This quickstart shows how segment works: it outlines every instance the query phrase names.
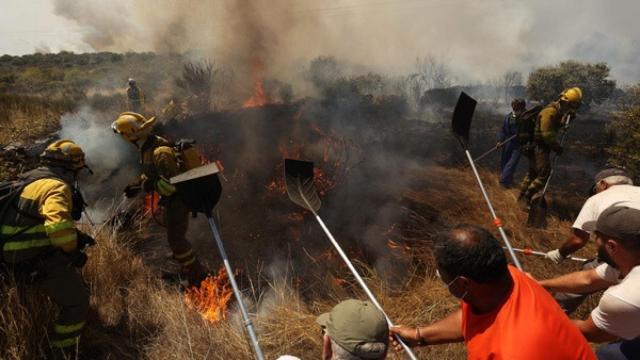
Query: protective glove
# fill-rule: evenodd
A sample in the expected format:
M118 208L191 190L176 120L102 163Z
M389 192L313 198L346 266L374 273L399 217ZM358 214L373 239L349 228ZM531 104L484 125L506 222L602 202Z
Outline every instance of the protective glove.
M141 190L142 189L140 185L134 184L130 184L125 187L124 192L126 197L129 198L135 197Z
M555 249L546 253L545 258L546 258L552 261L556 264L560 264L565 258L560 253L559 249Z
M88 259L87 255L81 251L77 249L71 252L67 253L66 254L67 257L72 265L77 268L82 268L86 263Z
M89 235L81 231L77 230L77 239L78 237L77 243L78 249L83 250L87 248L88 247L95 245L96 243L95 239L93 238Z

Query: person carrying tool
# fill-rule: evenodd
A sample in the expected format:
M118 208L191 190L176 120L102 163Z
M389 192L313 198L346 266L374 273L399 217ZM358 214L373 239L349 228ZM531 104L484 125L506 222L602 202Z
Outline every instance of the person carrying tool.
M129 111L139 113L142 109L144 103L145 97L144 99L144 94L141 89L137 85L135 79L129 77L128 82L127 96Z
M573 117L581 104L582 98L582 93L581 89L577 87L573 87L562 92L558 100L551 103L540 112L536 120L534 135L534 147L532 152L528 155L529 165L529 170L521 185L521 189L519 200L523 208L530 206L532 197L541 190L543 189L551 171L550 160L550 152L553 151L559 156L563 153L563 149L556 138L558 131L566 124L568 115Z
M597 306L585 320L573 320L576 326L590 342L613 342L597 348L597 355L600 360L640 359L640 289L638 285L640 281L640 210L624 206L615 205L602 212L596 222L585 223L585 228L593 232L598 250L598 256L604 263L595 268L572 273L551 279L539 281L540 285L551 291L578 293L591 293L596 291L605 290Z
M462 307L445 318L430 325L417 327L397 326L389 328L391 335L398 334L412 346L432 345L464 341L467 349L467 359L507 359L532 360L597 359L586 340L563 312L548 292L526 274L507 264L507 260L500 244L488 230L473 225L461 224L436 236L434 244L437 273L451 294L460 300ZM400 349L393 338L392 343L395 349Z
M164 207L163 216L167 239L175 260L181 264L181 275L187 282L189 286L199 286L202 280L206 279L207 273L197 258L190 243L185 237L189 222L189 210L182 200L175 195L176 189L169 181L170 178L190 169L201 165L201 161L198 155L191 155L195 149L189 147L189 153L179 151L167 140L151 133L156 120L155 116L147 120L142 114L130 112L123 112L112 124L113 131L118 134L138 148L141 156L142 174L135 182L127 186L124 192L127 197L136 196L141 189L148 193L156 192L161 196L160 205Z
M370 302L350 299L341 302L334 307L331 312L325 313L317 317L316 322L322 327L323 341L323 347L322 360L350 360L371 359L380 360L386 358L389 340L389 329L388 324L383 313Z
M83 251L84 245L93 243L93 239L77 230L73 220L79 220L82 212L83 200L77 198L79 193L75 187L77 177L80 170L86 168L84 151L71 140L58 140L47 146L41 156L41 166L20 176L21 183L14 197L9 194L2 206L0 241L2 245L2 265L19 280L19 284L37 281L42 283L46 294L60 308L60 312L48 337L53 358L75 358L80 335L86 320L89 304L89 292L78 269L85 265L87 258Z
M504 143L507 139L519 133L518 127L519 121L518 117L523 113L526 107L526 103L524 99L520 98L514 98L511 104L513 111L506 116L503 122L499 135L496 147L502 148L501 157L501 170L500 183L503 187L508 188L513 184L513 179L521 154L519 140L517 137L506 143Z
M585 228L585 224L595 221L609 206L620 205L640 210L640 187L634 186L632 180L624 170L615 168L608 168L596 174L590 192L591 197L586 201L572 226L572 235L558 248L547 252L546 258L559 265L566 258L585 246L589 240L590 234ZM567 313L572 313L580 305L587 295L582 295L559 293L554 295ZM583 264L583 270L594 268L600 264L597 259Z

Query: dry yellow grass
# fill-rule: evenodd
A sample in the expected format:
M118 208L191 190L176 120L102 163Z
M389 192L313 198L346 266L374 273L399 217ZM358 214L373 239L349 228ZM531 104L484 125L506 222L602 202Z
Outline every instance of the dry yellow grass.
M153 270L132 250L139 239L135 234L122 235L105 228L98 235L98 245L89 250L90 260L83 273L91 289L91 312L81 346L85 358L98 359L251 359L252 351L245 339L241 318L233 305L228 320L215 324L206 323L199 315L187 307L178 289L160 280ZM393 289L383 283L366 265L358 264L378 298L396 323L409 325L426 324L442 317L458 305L434 275L430 259L430 235L448 224L464 222L490 227L492 221L470 170L432 167L415 176L417 180L412 188L406 189L404 197L411 202L432 208L433 214L417 211L414 215L420 224L410 240L412 247L407 256L414 256L414 268L401 284L394 284ZM317 358L321 351L320 331L314 321L316 315L328 310L347 294L365 297L352 283L333 292L316 294L313 299L302 299L289 279L284 277L263 287L264 292L258 297L245 293L252 312L262 346L268 359L274 359L283 354L295 355L303 359ZM17 292L15 284L5 281L0 286L0 348L4 349L1 359L23 359L40 357L46 349L46 327L54 315L54 307L33 287ZM523 226L527 215L516 207L516 192L502 190L496 186L497 179L493 174L482 173L499 215L503 218L515 246L547 250L555 246L568 236L569 223L551 219L548 230L532 230ZM526 269L540 278L575 269L574 265L556 266L540 258L521 258ZM463 359L465 353L462 344L417 349L419 358L446 359ZM392 353L389 359L400 359L405 357ZM588 256L592 248L577 255Z

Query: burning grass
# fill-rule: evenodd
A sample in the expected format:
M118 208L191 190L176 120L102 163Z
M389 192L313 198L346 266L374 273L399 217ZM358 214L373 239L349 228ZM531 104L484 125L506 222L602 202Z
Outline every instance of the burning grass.
M156 264L145 263L135 250L140 239L134 234L126 236L103 227L98 235L98 245L88 251L90 259L83 272L91 290L91 312L80 348L87 359L121 359L251 359L252 352L246 341L241 318L222 271L210 278L210 282L196 292L187 292L188 302L177 286L161 281ZM412 207L411 215L405 224L399 224L385 231L390 252L413 259L404 275L387 282L382 281L370 267L358 260L356 264L387 311L397 324L415 325L428 323L440 318L456 307L456 302L434 276L430 248L430 236L447 225L460 222L476 223L490 228L491 221L474 179L468 170L433 167L415 175L417 181L404 192L404 198ZM321 351L320 333L314 321L315 317L346 297L365 298L350 275L336 268L329 275L322 266L325 260L316 260L306 264L316 272L316 279L300 279L286 270L278 276L266 276L263 270L242 269L256 281L244 294L267 358L274 359L283 354L292 354L304 359L317 358ZM19 290L6 278L0 285L0 346L3 350L2 359L39 358L46 350L46 327L54 315L54 308L34 286ZM493 174L483 173L489 193L513 240L515 246L546 250L556 246L568 235L569 223L551 219L548 230L532 230L522 226L526 215L517 208L515 191L501 191ZM539 258L521 258L525 268L536 276L545 277L572 270L573 263L556 266ZM464 346L457 344L418 349L418 357L444 359L464 359ZM591 248L577 255L589 256ZM392 354L390 359L399 359L404 357ZM239 261L238 254L231 254L233 260Z

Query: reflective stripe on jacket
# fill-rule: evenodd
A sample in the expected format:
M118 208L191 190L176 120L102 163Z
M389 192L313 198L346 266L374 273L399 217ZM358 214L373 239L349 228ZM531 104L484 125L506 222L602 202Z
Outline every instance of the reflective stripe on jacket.
M0 238L3 244L3 257L6 262L16 262L35 257L56 247L66 252L74 250L77 246L77 235L71 215L72 205L72 198L71 189L64 181L53 178L47 178L33 181L25 187L18 198L16 203L9 207L0 228Z

